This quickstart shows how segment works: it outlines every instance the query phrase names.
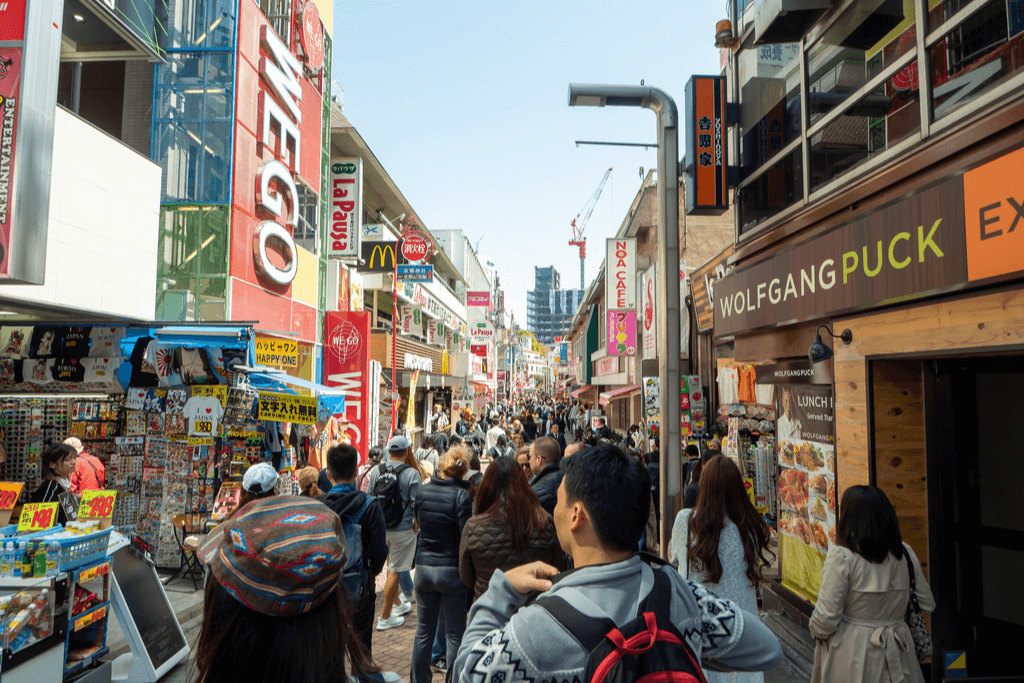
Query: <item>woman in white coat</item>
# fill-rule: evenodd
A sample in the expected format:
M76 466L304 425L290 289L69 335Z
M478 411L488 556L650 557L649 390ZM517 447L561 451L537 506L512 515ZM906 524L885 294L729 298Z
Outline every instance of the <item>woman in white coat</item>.
M916 594L922 611L931 612L936 604L913 550L902 542L897 515L885 493L876 487L854 486L846 490L841 501L836 544L830 548L825 563L817 602L809 624L810 633L817 640L812 683L841 680L847 683L924 683L910 630L903 620L910 597L910 570L915 572Z
M754 507L745 489L741 473L734 462L720 454L709 459L702 467L695 509L683 509L675 519L671 541L670 560L683 576L700 583L720 597L734 601L752 618L758 613L756 589L763 581L762 566L768 563L769 530L764 520ZM764 679L762 672L745 672L725 673L705 671L708 683L762 683Z

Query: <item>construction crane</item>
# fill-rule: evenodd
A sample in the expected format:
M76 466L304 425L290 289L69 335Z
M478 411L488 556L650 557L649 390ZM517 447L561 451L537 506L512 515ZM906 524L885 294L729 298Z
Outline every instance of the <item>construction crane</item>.
M613 169L609 168L605 173L598 187L577 216L570 222L573 229L573 239L568 244L579 248L581 266L580 275L580 290L585 289L585 273L586 239L583 235L584 230Z

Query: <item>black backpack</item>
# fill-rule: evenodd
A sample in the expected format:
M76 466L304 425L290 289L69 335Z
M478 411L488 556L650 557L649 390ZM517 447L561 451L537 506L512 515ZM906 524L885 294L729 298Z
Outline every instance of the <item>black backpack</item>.
M590 653L583 680L589 683L707 683L706 678L694 653L668 616L672 595L671 579L663 572L656 569L654 587L641 605L637 616L619 628L609 618L600 619L584 615L559 596L541 597L534 602L546 610Z
M404 516L407 505L402 506L399 477L402 472L410 466L404 464L400 464L392 470L387 469L386 463L381 463L378 468L378 477L374 483L373 488L370 494L379 500L382 508L387 529L393 529L400 524Z

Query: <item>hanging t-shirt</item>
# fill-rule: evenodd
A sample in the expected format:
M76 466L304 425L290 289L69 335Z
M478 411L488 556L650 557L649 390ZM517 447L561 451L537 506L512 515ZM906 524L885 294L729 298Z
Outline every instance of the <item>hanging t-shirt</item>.
M205 349L180 347L175 350L172 368L177 370L184 384L218 384L215 377Z
M752 365L744 365L738 371L739 378L738 387L738 397L740 402L745 403L754 403L756 400L755 388L756 384L756 371Z
M38 358L51 358L59 355L67 328L57 327L44 327L36 326L33 332L31 342L32 351L31 356Z
M155 370L158 380L159 386L164 387L175 386L183 384L181 377L174 367L174 354L177 347L173 345L159 343L154 341L149 344L146 350L145 359Z
M130 362L132 369L130 385L136 387L155 387L159 384L155 369L152 364L146 358L146 353L150 344L155 342L151 337L143 337L136 341L134 348L130 357Z
M142 388L131 387L126 391L125 408L131 410L142 410L144 406L147 393L146 389Z
M29 355L30 344L33 333L33 327L29 326L3 326L0 330L0 356L7 358L21 358Z
M121 327L106 327L94 326L91 333L90 338L89 356L94 358L98 357L103 358L115 358L121 356L120 341L125 336L125 328Z
M118 359L106 357L99 358L85 358L81 359L80 364L84 366L84 382L99 385L112 385L117 383L117 370L120 363Z
M52 367L55 363L55 359L45 359L27 360L23 362L23 378L25 382L36 384L48 384L53 381Z
M739 401L738 393L739 377L736 367L726 366L719 373L716 380L719 387L719 400L721 405L735 404Z
M770 384L757 384L755 388L756 402L761 405L768 406L774 406L774 385Z
M68 327L62 343L61 356L65 358L81 358L89 355L89 347L92 330L91 326Z
M85 372L85 365L77 358L61 358L56 360L52 368L52 375L55 380L62 382L68 382L79 383L84 380Z
M22 383L22 371L23 361L16 359L0 359L0 384L7 385L12 385Z
M188 434L192 436L215 436L218 432L219 422L223 415L223 408L217 398L206 396L196 396L189 399L185 405L184 415L188 421Z

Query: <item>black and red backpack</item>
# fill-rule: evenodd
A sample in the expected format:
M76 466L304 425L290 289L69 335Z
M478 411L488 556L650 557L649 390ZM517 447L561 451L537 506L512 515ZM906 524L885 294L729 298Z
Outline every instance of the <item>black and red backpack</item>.
M562 598L555 596L538 598L535 603L549 612L590 653L582 683L707 683L706 678L694 653L670 619L669 612L672 601L672 581L662 571L654 570L655 580L652 590L640 606L638 615L619 628L609 619L584 615Z

